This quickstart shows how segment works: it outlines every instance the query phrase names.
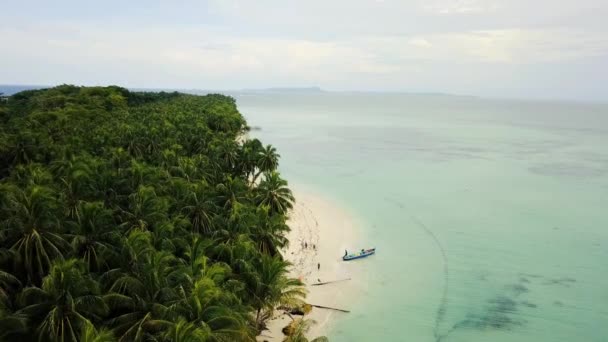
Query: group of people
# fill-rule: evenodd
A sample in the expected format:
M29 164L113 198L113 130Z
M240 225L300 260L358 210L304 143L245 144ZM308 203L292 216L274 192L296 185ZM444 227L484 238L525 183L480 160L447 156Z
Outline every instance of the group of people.
M308 243L304 241L302 241L301 244L303 249L307 249L308 247ZM316 250L316 246L315 244L311 244L312 248L315 250Z
M303 249L308 249L308 243L305 241L301 241L301 245ZM315 249L316 251L316 244L311 244L311 245L314 251ZM320 270L320 263L317 264L317 269Z

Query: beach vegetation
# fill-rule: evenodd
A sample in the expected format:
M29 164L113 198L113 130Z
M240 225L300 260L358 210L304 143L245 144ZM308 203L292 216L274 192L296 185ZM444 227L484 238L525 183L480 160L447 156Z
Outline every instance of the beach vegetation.
M303 283L288 276L288 264L279 251L288 245L286 217L295 202L286 182L277 171L279 155L274 147L243 136L248 128L233 98L217 94L199 96L170 92L151 93L130 91L119 87L82 87L63 85L48 89L22 91L0 103L0 340L13 341L254 341L277 306L300 306L305 295Z

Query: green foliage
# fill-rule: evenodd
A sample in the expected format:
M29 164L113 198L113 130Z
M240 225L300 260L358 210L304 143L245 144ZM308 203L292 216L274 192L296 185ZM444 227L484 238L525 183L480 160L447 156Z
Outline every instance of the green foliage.
M311 325L315 323L315 321L306 319L297 319L291 323L293 327L293 331L291 335L286 337L283 341L286 342L309 342L305 335L308 331L310 329ZM321 336L309 341L312 342L327 342L328 340L326 336Z
M176 93L137 93L118 87L80 87L63 85L51 89L26 91L13 95L0 105L0 340L79 341L253 341L271 311L278 305L289 305L301 301L305 293L301 283L287 276L287 264L278 251L287 245L286 215L295 200L276 170L279 156L271 145L265 147L257 140L239 141L247 126L233 99L222 95L195 96Z

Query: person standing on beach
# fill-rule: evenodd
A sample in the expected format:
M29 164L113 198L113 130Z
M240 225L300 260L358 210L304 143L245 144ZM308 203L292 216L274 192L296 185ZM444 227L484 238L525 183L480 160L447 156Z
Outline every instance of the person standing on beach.
M305 242L305 249L307 249L308 245L307 246L307 242Z
M318 270L320 270L320 263L318 263Z

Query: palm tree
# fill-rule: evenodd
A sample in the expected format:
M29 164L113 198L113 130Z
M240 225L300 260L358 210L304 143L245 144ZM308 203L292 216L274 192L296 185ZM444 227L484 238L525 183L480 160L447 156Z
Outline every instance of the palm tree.
M257 188L257 204L260 206L269 206L271 214L272 213L286 214L289 209L292 209L295 199L290 189L287 187L288 183L280 177L279 173L275 171L266 174L264 179Z
M166 200L158 196L154 188L150 186L140 186L137 191L129 195L129 210L127 211L123 210L124 220L123 226L127 226L128 230L134 229L147 230L157 225L164 220L167 214L168 206Z
M70 235L72 238L72 248L77 257L82 258L84 262L88 265L89 269L97 271L103 268L108 268L108 259L112 259L117 253L117 244L120 238L119 232L107 228L113 226L112 210L105 208L103 202L81 202L78 206L79 214L74 221L67 222L68 227L70 227Z
M193 232L198 233L210 234L213 228L212 216L214 215L215 205L209 196L210 192L204 184L199 183L192 186L191 190L186 198L187 204L181 210L190 220Z
M225 341L250 341L254 340L254 335L248 323L248 309L242 305L233 294L224 290L211 278L213 274L203 275L203 276L196 281L190 291L184 291L181 295L182 298L172 307L172 311L180 317L184 317L187 321L195 323L204 330L210 340Z
M54 166L62 173L58 173L62 191L62 196L65 215L72 219L78 218L79 213L79 202L94 195L96 170L101 163L98 159L86 156L82 156L65 163L65 166L59 165Z
M24 187L30 185L34 185L47 186L52 183L53 178L53 174L44 166L38 163L30 163L28 164L19 164L14 167L12 171L11 176L18 184Z
M285 338L282 342L309 342L309 340L307 339L305 335L311 327L312 324L317 323L313 320L303 319L298 319L292 322L294 328L293 333ZM326 337L322 336L313 339L310 342L327 342L330 341Z
M255 260L253 264L256 271L255 277L248 277L249 289L253 298L253 305L256 310L256 327L259 329L263 327L265 318L270 316L275 307L280 306L295 306L303 304L302 300L306 296L306 291L301 281L287 277L290 262L284 260L279 256L272 256L261 254L260 258Z
M239 161L239 167L240 171L245 177L245 179L250 179L254 174L258 165L257 164L260 154L263 149L262 143L257 139L253 139L251 140L246 140L242 145L240 150Z
M4 231L0 235L0 245L9 246L16 256L16 267L24 270L26 283L39 284L55 258L63 258L63 253L67 250L69 245L64 238L58 231L56 215L57 201L51 189L41 186L33 185L24 189L12 188L7 188L6 199L1 208L1 212L3 219L0 223Z
M25 315L12 313L11 311L6 308L0 307L0 341L13 341L21 339L28 336L28 319Z
M278 163L280 156L277 152L276 148L271 145L267 145L266 147L262 148L259 152L257 157L256 164L258 171L253 178L251 184L255 184L258 177L263 173L267 173L275 171L278 167Z
M246 186L240 178L233 178L228 176L223 183L216 185L217 199L219 204L225 209L235 210L241 204L247 200L247 196L246 195L248 190Z
M194 279L208 272L209 270L208 264L209 264L208 250L214 245L215 241L213 240L205 239L197 235L193 235L191 241L184 252L185 270L181 273L190 277L189 283L193 283ZM212 265L217 265L220 263L216 263Z
M290 227L286 224L284 215L270 215L268 206L264 206L257 209L257 222L251 229L251 233L252 239L258 243L260 251L267 254L274 255L281 249L287 247L289 242L286 237L286 233L290 231Z
M177 321L172 323L162 334L162 341L173 342L205 342L210 340L210 332L204 327L197 326L195 323L189 322L183 318L179 317Z
M110 330L102 329L98 330L91 324L87 324L82 330L79 339L80 342L115 342L116 339Z
M50 339L56 341L78 341L81 330L94 321L98 321L107 314L108 308L99 294L99 290L97 284L85 271L86 266L82 261L75 259L55 262L48 275L44 279L41 287L26 287L20 295L19 302L24 307L16 312L28 317L38 328L36 332L40 339Z
M13 295L17 292L16 290L20 289L22 285L18 278L11 274L7 272L0 270L0 310L11 306L11 299Z
M171 253L164 251L156 251L151 244L151 233L138 230L134 230L129 235L124 245L126 260L130 260L130 272L125 272L119 269L107 271L105 278L112 282L108 290L119 295L111 297L113 307L117 304L126 312L112 319L108 322L120 336L119 341L140 340L147 336L153 335L158 329L168 323L163 319L168 311L168 305L179 299L171 280L178 278L174 273L180 272L179 263Z
M216 159L221 160L222 164L225 168L229 170L233 170L237 166L239 158L237 150L237 146L235 142L224 142L215 148L219 158Z

